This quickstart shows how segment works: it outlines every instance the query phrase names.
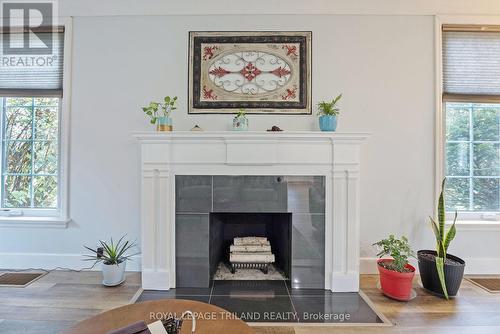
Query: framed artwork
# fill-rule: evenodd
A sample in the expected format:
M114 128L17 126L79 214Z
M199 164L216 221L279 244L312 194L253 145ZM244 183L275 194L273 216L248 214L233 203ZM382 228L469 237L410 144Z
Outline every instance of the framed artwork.
M189 32L189 83L188 102L190 114L234 113L243 108L250 114L311 114L311 32Z

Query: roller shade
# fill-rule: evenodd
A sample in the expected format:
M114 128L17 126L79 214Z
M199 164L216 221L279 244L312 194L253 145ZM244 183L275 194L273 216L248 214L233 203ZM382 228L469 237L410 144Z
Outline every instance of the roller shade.
M500 96L500 32L462 31L443 31L443 94L468 95L477 95Z
M8 32L4 31L0 32L0 96L55 96L62 97L63 91L64 38L64 31L62 28L54 32L37 32L37 34L25 32ZM47 50L46 45L42 42L49 40L52 35L52 49ZM6 52L5 45L14 46L10 51ZM18 48L24 45L29 45L29 48Z
M500 96L500 32L496 31L443 31L443 94L475 95Z

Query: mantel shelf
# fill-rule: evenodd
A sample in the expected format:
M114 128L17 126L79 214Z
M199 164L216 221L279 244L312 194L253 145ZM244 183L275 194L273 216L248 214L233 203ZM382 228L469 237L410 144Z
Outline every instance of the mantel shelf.
M296 138L306 139L331 138L332 140L345 141L363 141L371 136L369 133L355 132L332 132L310 131L285 131L279 132L257 131L246 131L242 132L236 131L178 131L168 132L146 131L139 131L132 134L139 140L159 140L183 138L188 139L203 138L256 139L278 139L287 138L291 139Z

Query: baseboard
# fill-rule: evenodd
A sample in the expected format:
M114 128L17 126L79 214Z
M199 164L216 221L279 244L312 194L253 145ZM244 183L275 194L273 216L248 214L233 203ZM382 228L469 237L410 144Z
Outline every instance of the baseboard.
M0 253L0 269L14 269L19 270L32 268L39 269L50 270L59 267L79 270L91 267L93 263L92 261L83 261L83 256L79 254L40 253ZM127 271L141 271L140 255L127 262ZM98 264L91 270L101 270L101 266Z
M171 288L170 279L170 275L169 271L165 270L157 270L144 269L142 272L142 288L146 290L168 290Z
M462 258L466 264L465 270L465 274L500 274L500 258ZM378 272L376 264L377 258L360 258L360 274L378 274ZM418 274L418 265L416 260L412 259L410 264L414 265Z
M38 253L0 253L0 269L19 269L38 268L48 270L58 267L63 267L78 270L92 266L92 262L84 262L81 254ZM500 258L463 258L466 263L465 274L500 274ZM360 259L360 274L377 274L378 272L376 265L376 258L365 257ZM140 255L127 262L127 271L141 271ZM410 261L416 268L418 273L418 266L416 260ZM100 270L100 266L98 265L92 270Z
M347 274L333 273L332 276L332 286L331 290L334 292L359 292L359 274L355 273L345 273Z

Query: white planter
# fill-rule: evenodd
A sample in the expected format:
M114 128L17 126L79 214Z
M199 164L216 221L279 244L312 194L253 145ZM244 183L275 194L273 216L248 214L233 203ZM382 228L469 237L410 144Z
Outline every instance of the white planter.
M103 280L103 284L107 286L116 286L122 283L125 279L124 275L125 273L126 265L126 261L123 261L123 262L117 265L116 264L110 265L104 264L104 262L102 268Z

